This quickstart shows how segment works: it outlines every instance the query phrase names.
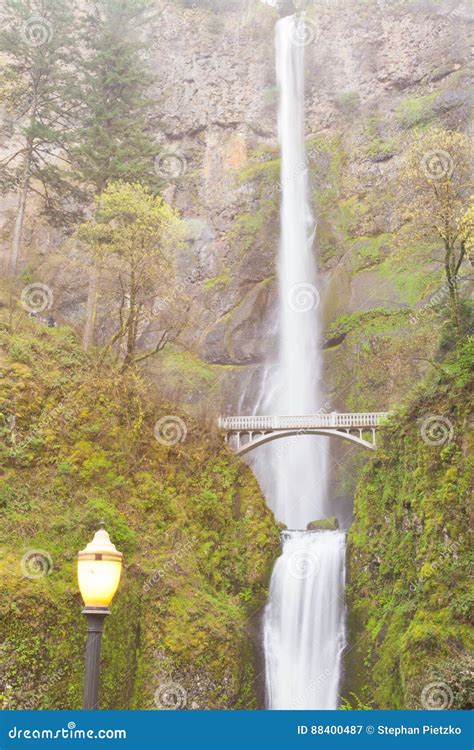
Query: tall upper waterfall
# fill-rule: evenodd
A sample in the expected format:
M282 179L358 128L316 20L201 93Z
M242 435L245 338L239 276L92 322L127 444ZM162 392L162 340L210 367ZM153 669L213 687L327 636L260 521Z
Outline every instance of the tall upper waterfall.
M276 70L280 96L278 125L281 154L281 235L278 263L279 296L278 323L279 352L277 365L268 367L261 401L256 409L265 414L294 415L316 414L323 409L321 378L319 299L315 258L313 247L316 223L312 215L308 197L308 174L304 135L304 47L294 43L294 17L285 17L278 22L276 30ZM309 521L323 517L326 511L327 469L326 438L298 436L271 444L257 454L254 467L265 495L277 518L285 522L289 528L304 529Z
M272 709L333 709L337 707L341 655L345 640L344 615L344 554L345 536L343 532L304 532L309 521L327 516L329 510L327 502L327 438L299 435L262 447L254 461L254 468L266 497L277 518L293 530L283 533L283 552L274 569L264 621L264 640L268 707ZM268 366L262 391L263 395L256 407L260 413L286 415L310 415L322 410L319 295L316 265L313 247L316 224L312 216L308 195L308 174L304 135L304 49L295 35L296 17L285 17L278 22L276 30L276 65L279 90L279 136L281 151L281 237L278 266L279 292L278 327L279 350L277 363Z

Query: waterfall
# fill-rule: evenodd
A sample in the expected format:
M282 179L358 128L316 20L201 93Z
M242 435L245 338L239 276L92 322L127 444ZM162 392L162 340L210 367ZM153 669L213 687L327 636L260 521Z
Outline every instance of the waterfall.
M269 600L264 617L264 641L268 709L336 709L338 701L341 654L345 644L344 591L345 533L337 531L305 531L308 522L328 516L327 483L327 438L301 435L276 441L258 450L253 465L263 491L277 518L293 530L282 533L283 549L272 575ZM280 19L276 28L276 67L279 96L278 128L281 153L281 235L278 264L279 295L278 316L278 360L267 367L264 379L263 395L255 410L263 414L308 415L323 410L323 390L321 386L321 328L317 271L313 248L316 225L311 212L308 194L308 175L304 136L304 48L295 32L295 16Z
M283 553L277 562L272 577L269 602L265 614L264 643L267 680L267 693L268 707L275 709L333 709L337 708L341 656L344 645L344 630L342 625L345 539L343 533L338 531L316 532L283 532L285 537Z

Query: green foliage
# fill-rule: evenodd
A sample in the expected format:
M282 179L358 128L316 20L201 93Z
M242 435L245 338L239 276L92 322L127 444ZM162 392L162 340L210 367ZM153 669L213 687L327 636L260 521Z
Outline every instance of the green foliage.
M48 329L24 320L13 339L4 333L0 388L2 479L0 501L3 519L0 532L2 591L0 598L0 625L4 655L0 693L5 708L79 708L83 675L84 630L75 571L76 553L88 543L102 518L126 561L123 579L105 629L102 676L102 708L156 708L153 694L162 682L177 681L187 691L189 704L196 703L202 708L255 708L254 659L247 631L252 614L263 605L272 562L279 550L279 533L249 470L203 425L186 416L187 441L168 446L155 440L154 425L161 416L176 413L176 407L161 402L135 374L118 372L109 361L106 366L84 356L67 329ZM32 550L43 550L53 561L48 575L34 579L25 577L20 562ZM15 360L18 351L28 354L28 364ZM14 433L9 418L14 407L16 416Z
M400 103L397 108L396 113L401 123L408 127L420 126L426 124L432 117L432 105L437 96L437 92L419 97L407 98Z
M135 353L141 327L148 324L153 315L149 308L161 291L164 296L169 286L172 276L172 254L183 245L185 232L176 212L160 197L154 195L140 183L111 182L96 199L95 218L82 225L79 230L79 237L88 243L96 263L108 273L109 281L117 296L113 309L116 320L116 331L111 344L122 340L126 366L146 358L149 354L141 354L137 360ZM162 346L163 338L150 353L155 354Z
M345 91L338 95L338 104L342 110L349 114L354 112L358 109L360 97L358 91L354 90L355 91Z
M406 228L408 233L413 236L442 243L445 275L452 321L458 340L462 334L462 326L460 316L459 277L463 275L465 261L469 254L469 237L472 230L466 196L466 187L470 179L470 165L471 145L467 136L460 132L448 131L438 128L432 128L423 132L417 132L405 154L397 182L397 191L399 195L399 213L407 221Z
M473 645L467 624L469 589L468 523L473 471L471 410L474 346L467 340L416 392L406 406L392 417L383 430L378 452L358 486L355 508L355 522L349 534L350 585L348 589L351 641L349 688L360 694L361 685L378 708L422 708L422 687L437 681L445 682L454 693L453 708L469 708L467 681L462 665ZM437 442L426 437L426 420L430 417L447 426L446 435Z
M394 155L398 149L392 140L383 140L376 136L368 145L366 151L368 155L376 161L382 161Z
M340 707L343 710L373 710L373 705L364 703L355 693L351 692L348 697L343 698L342 703Z

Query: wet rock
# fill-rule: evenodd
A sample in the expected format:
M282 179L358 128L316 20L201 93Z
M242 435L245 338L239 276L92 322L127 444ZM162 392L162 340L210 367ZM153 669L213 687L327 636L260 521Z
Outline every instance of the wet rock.
M332 516L325 519L317 520L310 522L307 526L307 530L311 531L326 530L339 530L339 524L338 520L336 516Z

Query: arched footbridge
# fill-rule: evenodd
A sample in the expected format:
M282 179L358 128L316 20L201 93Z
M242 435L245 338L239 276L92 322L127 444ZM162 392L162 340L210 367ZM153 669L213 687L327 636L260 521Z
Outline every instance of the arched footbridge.
M220 417L218 421L219 428L226 433L226 440L238 455L244 455L259 446L281 438L303 435L320 435L341 438L355 443L369 450L376 450L376 432L390 414L386 412L362 413L339 413L333 412L329 414L320 414L304 416L238 416Z

